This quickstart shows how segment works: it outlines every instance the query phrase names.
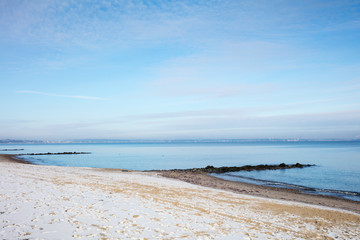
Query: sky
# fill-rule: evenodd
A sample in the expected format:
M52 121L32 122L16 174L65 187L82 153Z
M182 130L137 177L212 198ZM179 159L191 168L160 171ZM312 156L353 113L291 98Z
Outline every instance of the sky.
M56 0L0 0L0 139L29 139L50 140L83 139L249 139L257 138L360 139L360 0L304 0L300 1L284 0L239 0L229 1L211 0L185 1L95 0L72 1Z

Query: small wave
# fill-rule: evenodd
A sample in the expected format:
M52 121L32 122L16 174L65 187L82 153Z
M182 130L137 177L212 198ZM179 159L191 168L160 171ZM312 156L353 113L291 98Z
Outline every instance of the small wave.
M314 191L314 193L317 189L300 185L297 185L283 182L267 180L260 179L248 177L241 176L229 174L224 174L224 175L236 178L245 179L256 182L263 183L260 185L271 185L288 188L299 189L299 190Z
M360 197L360 193L359 192L347 191L336 190L326 189L316 189L316 191L324 192L328 193L339 194L343 194L347 195L358 196Z

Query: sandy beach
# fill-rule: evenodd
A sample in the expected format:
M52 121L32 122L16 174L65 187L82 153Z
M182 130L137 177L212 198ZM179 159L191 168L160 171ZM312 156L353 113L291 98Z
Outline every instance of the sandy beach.
M108 169L81 168L33 165L15 161L8 155L0 155L0 239L72 239L76 238L89 239L360 239L360 216L359 203L333 198L307 195L289 190L278 190L246 184L233 183L202 174L198 175L154 172L136 172Z

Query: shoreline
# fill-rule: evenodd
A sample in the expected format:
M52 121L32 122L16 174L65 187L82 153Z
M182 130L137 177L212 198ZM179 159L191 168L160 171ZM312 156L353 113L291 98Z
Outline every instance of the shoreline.
M322 205L306 204L299 201L288 201L262 197L256 194L266 191L256 186L249 186L254 192L237 192L230 186L202 186L162 176L156 172L146 172L109 169L24 164L10 156L0 155L0 239L61 239L105 239L357 239L360 234L359 226L360 214L350 206L341 208L339 204L334 207ZM206 175L195 175L187 178L198 181L204 177L204 182L218 184L218 181ZM336 199L335 203L344 202ZM297 194L297 199L302 194Z
M206 173L198 172L191 172L171 170L166 170L158 171L154 170L150 171L136 171L120 169L104 168L91 168L96 171L107 172L137 172L144 173L151 172L163 177L171 179L175 179L192 184L205 187L247 195L270 199L280 200L298 203L302 203L338 209L344 210L360 214L360 202L346 199L322 195L315 195L304 193L298 190L293 189L272 187L226 180L212 176ZM9 154L0 154L1 160L6 159L7 162L12 162L40 166L27 161L16 158L19 155Z
M25 160L19 159L16 157L19 155L11 154L0 154L1 161L4 162L12 162L17 163L26 164L37 165L35 164L34 164Z
M360 202L351 200L322 195L315 195L304 193L298 190L292 189L263 186L254 184L231 181L219 178L202 173L157 172L158 174L165 177L172 178L187 182L192 184L238 193L258 197L301 203L340 209L353 212L360 214Z

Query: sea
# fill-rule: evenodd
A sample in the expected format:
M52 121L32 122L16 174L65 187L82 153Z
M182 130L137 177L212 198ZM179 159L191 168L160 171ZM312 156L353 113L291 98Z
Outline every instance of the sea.
M32 163L42 165L106 168L114 168L134 170L161 170L198 168L210 165L215 167L269 164L293 164L297 163L306 164L315 164L316 166L297 169L231 172L223 174L213 174L214 176L228 180L251 183L260 185L296 189L306 193L332 196L351 200L360 201L360 141L284 142L275 142L199 143L195 142L173 143L80 143L54 144L0 144L0 154L9 154L73 152L91 152L91 154L71 155L24 155L19 157ZM24 150L4 151L6 149L22 149Z

